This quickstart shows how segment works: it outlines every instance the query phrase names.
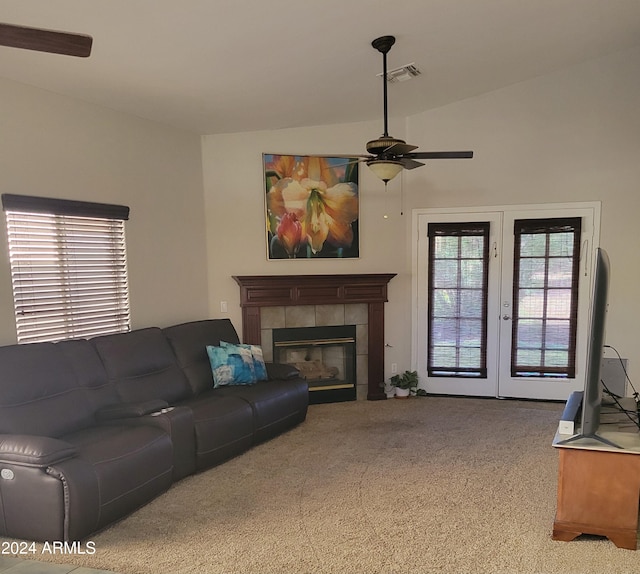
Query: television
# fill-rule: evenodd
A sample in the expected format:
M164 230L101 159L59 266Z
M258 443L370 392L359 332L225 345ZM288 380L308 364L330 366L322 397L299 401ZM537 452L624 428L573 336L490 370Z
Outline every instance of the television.
M581 421L579 433L559 443L564 444L586 438L593 439L613 447L619 448L619 446L597 434L600 423L600 413L603 389L601 381L601 368L604 351L606 320L608 308L608 297L610 270L610 264L608 255L604 249L596 248L593 285L590 313L588 349L585 381L582 396Z

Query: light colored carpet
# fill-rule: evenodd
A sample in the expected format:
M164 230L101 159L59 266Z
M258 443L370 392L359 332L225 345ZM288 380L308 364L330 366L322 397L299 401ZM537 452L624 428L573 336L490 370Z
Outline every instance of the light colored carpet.
M375 402L362 401L311 406L306 423L216 468L181 481L162 496L119 523L93 537L97 550L94 556L59 556L49 560L131 574L209 573L278 574L325 573L458 573L639 573L640 553L618 549L607 539L584 536L569 543L550 540L556 500L557 454L551 443L563 405L552 403L435 397Z

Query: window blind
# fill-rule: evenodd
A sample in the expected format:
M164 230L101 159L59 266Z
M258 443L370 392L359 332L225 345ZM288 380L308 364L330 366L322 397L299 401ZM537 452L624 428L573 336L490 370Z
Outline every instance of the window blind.
M575 378L575 370L581 222L581 218L553 218L533 220L516 220L514 224L514 267L511 376L516 377L554 377Z
M429 243L429 265L428 278L429 300L428 335L428 376L448 376L486 378L488 272L489 248L489 222L472 222L468 223L432 223L428 225Z
M130 315L124 222L128 217L128 207L11 195L4 194L2 198L7 227L18 343L49 341L121 332L130 330Z

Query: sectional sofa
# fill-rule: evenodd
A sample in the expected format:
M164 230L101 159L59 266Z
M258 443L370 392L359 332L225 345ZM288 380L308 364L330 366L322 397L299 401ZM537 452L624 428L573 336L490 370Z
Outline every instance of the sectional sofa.
M0 536L39 541L74 541L83 539L119 519L166 491L175 481L218 464L302 422L307 415L308 387L295 369L287 365L267 364L268 380L249 385L214 387L206 346L240 342L229 319L190 322L165 328L149 328L88 339L0 347Z

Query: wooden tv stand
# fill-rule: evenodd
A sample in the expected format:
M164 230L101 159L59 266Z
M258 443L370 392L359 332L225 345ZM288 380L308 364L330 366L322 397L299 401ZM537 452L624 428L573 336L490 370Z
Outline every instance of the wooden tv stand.
M602 444L592 439L584 439L563 445L557 443L569 436L557 434L553 444L559 450L559 466L556 516L554 521L552 539L569 542L581 534L606 535L617 547L635 550L637 546L639 501L640 497L640 437L637 432L607 431L597 433L623 448L619 449Z

